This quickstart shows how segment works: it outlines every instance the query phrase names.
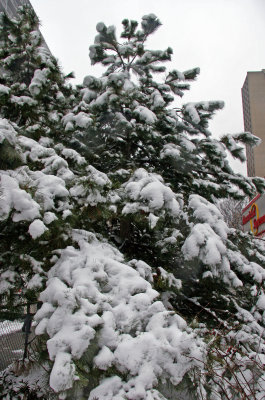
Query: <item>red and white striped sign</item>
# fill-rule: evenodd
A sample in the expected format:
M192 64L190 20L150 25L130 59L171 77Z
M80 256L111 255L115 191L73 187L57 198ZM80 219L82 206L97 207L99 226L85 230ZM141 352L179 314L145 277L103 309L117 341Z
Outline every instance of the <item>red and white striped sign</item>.
M249 204L242 210L242 223L244 232L252 231L254 235L260 237L265 236L265 194L262 195L258 194L255 198L251 200Z

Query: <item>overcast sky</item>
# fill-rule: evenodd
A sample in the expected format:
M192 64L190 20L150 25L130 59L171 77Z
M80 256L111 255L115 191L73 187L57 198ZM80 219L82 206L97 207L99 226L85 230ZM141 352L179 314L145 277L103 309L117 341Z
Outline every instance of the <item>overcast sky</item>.
M265 0L107 0L30 0L41 21L41 30L51 51L59 60L64 72L74 71L76 76L75 83L81 83L85 75L91 75L100 76L102 70L95 66L91 67L88 55L88 47L93 44L96 31L95 27L98 21L117 26L117 32L121 32L121 22L124 18L140 20L143 15L153 13L157 15L163 25L150 39L147 46L154 49L163 49L169 46L173 48L173 54L172 63L167 65L169 69L177 69L181 71L199 66L201 70L198 80L192 84L191 89L180 101L225 100L225 108L216 115L210 126L212 133L216 136L220 136L225 133L235 133L243 131L243 118L242 111L241 90L247 71L258 71L265 68ZM246 167L234 162L232 164L237 172L246 173Z

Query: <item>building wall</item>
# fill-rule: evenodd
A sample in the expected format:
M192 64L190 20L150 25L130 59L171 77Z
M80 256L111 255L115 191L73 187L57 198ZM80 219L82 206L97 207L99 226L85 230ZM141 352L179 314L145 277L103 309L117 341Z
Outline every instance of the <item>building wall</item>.
M0 0L0 12L5 12L10 16L8 17L12 17L16 16L17 10L18 7L23 5L26 4L31 6L30 1L28 0Z
M29 6L34 10L29 0L0 0L0 12L6 12L10 18L12 17L16 17L18 7L23 5L27 5ZM47 44L43 36L40 31L40 33L42 38L42 46L43 46L51 53Z
M248 176L258 176L265 177L265 68L261 71L253 72L248 72L242 90L242 96L244 120L244 126L245 130L250 132L262 139L262 143L258 146L254 148L247 146L246 150L247 156L247 164Z

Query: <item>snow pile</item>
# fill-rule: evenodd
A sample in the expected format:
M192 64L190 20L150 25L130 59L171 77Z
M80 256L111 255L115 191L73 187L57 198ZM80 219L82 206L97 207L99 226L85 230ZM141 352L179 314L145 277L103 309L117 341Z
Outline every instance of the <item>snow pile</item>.
M5 220L13 210L12 217L13 222L24 221L31 221L36 218L40 216L40 207L38 203L32 199L29 193L24 190L20 189L17 180L9 176L5 173L0 173L1 194L0 199L0 220Z
M144 398L155 399L154 390L160 378L177 386L183 377L196 363L190 359L201 359L203 355L202 342L189 332L185 321L174 313L167 311L158 298L158 294L136 269L124 263L123 256L115 249L106 243L99 242L94 235L84 231L75 231L74 236L80 248L69 247L61 251L61 256L49 273L47 287L41 295L42 306L35 316L39 323L36 329L37 334L47 333L50 338L47 343L49 354L54 363L50 378L50 385L57 392L63 391L71 387L77 378L74 360L79 359L92 348L95 344L98 348L93 360L94 367L106 372L111 366L116 369L117 375L102 380L97 388L90 393L89 400L97 397L101 399ZM142 274L147 265L141 265ZM138 264L134 259L133 265Z
M139 212L141 210L147 213L160 213L165 210L172 216L177 217L180 211L180 204L175 193L171 189L171 188L165 185L163 179L159 174L149 173L144 169L139 167L128 181L123 185L128 201L122 210L123 214L127 214ZM156 225L153 217L150 224L154 226Z

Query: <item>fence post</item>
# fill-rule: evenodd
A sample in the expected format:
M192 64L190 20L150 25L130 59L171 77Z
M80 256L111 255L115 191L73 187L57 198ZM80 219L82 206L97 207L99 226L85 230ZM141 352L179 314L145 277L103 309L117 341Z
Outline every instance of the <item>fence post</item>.
M24 324L22 328L22 332L25 332L25 339L24 350L23 361L27 358L28 352L28 347L29 341L28 341L31 331L32 315L30 312L30 305L31 304L27 303L27 315L26 313Z

